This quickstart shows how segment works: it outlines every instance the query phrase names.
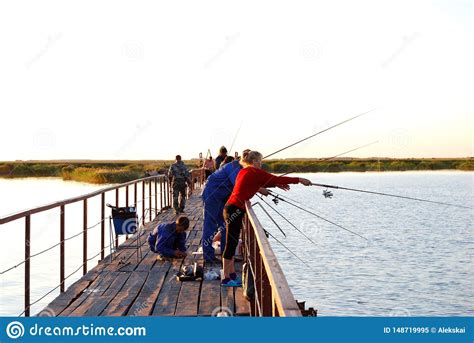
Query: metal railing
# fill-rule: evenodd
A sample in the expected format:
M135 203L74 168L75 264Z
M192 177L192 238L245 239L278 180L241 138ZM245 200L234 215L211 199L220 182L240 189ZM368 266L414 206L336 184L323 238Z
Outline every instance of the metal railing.
M269 243L263 227L257 217L249 201L246 201L246 214L243 221L243 247L244 259L249 263L250 269L253 275L255 291L254 299L250 301L250 316L289 316L298 317L303 315L290 289L285 276Z
M92 258L88 258L88 231L91 227L88 227L88 199L98 196L101 196L101 221L92 227L96 227L100 222L101 228L101 249L96 256L100 255L102 261L105 256L105 222L107 217L105 211L105 193L115 191L115 206L129 206L130 200L130 188L133 187L133 200L132 204L137 207L140 202L142 205L142 223L145 224L146 220L145 208L147 207L145 203L148 199L149 221L152 221L152 213L156 214L161 210L170 206L172 202L171 195L171 190L166 176L162 175L157 175L139 179L118 185L109 187L84 195L56 202L46 205L23 211L0 218L0 225L22 219L25 221L24 228L25 237L24 250L24 260L10 270L18 266L24 264L24 315L28 317L30 314L31 300L30 302L31 278L31 273L30 266L31 258L39 254L31 255L31 219L32 215L56 208L60 208L59 243L54 246L60 245L60 258L59 287L62 294L65 290L65 281L68 277L65 276L66 263L65 256L65 242L72 237L65 238L66 214L66 206L70 204L81 202L83 203L82 217L83 257L82 272L84 276L88 270L88 261ZM119 190L125 187L125 203L120 204ZM141 182L141 200L138 199L138 186ZM158 195L160 202L160 209L158 209ZM115 242L118 247L118 240L117 236ZM146 190L148 187L148 197L146 197Z

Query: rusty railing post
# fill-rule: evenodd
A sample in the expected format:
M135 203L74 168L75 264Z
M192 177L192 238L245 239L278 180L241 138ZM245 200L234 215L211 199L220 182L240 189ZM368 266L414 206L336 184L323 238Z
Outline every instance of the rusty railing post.
M65 290L65 206L61 204L60 211L60 291L62 294Z
M261 259L262 282L261 296L262 298L262 312L263 316L272 316L273 309L272 300L272 288L269 281L265 266L263 263L263 259Z
M138 210L137 195L137 182L135 182L134 185L134 202L136 210L137 212Z
M263 316L263 308L262 287L262 262L261 257L260 250L257 243L256 244L256 251L255 258L256 272L255 270L256 276L255 274L256 288L255 292L258 299L258 303L260 307L259 310L259 316Z
M149 181L149 191L148 189L149 197L149 221L153 220L152 219L152 187L151 178Z
M142 190L141 202L142 204L142 222L144 225L145 221L145 199L146 197L145 192L146 190L145 183L146 182L142 181L142 186L141 184Z
M164 207L168 206L167 205L167 180L165 176L165 179L163 181L163 195Z
M24 245L25 251L25 268L24 299L25 313L25 317L30 317L30 249L31 243L30 245L31 233L31 227L30 214L25 217L25 247Z
M157 184L157 179L155 176L154 180L155 196L155 218L158 211L158 205L157 203L158 199L157 195L158 191Z
M163 201L163 178L160 178L159 182L160 184L160 210L162 210L164 206Z
M115 196L116 200L116 202L115 206L118 207L119 207L119 188L116 188ZM116 234L115 236L115 246L117 249L119 242L119 238Z
M102 261L105 257L105 210L105 192L101 194L101 259Z
M129 207L129 187L127 184L125 191L126 205L124 206ZM129 237L128 233L127 235L126 233L126 239L130 238Z
M126 200L126 205L124 206L128 207L129 205L129 187L127 184L126 189L126 196L125 194Z
M84 199L83 202L83 274L84 276L87 272L87 199Z

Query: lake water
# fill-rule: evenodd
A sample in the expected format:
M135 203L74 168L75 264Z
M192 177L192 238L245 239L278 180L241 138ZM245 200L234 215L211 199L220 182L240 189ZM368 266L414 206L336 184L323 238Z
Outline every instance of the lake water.
M261 221L267 229L307 263L307 267L270 238L272 244L295 297L318 309L320 316L391 316L474 315L474 245L473 214L471 210L338 190L334 190L332 200L322 197L322 189L297 185L288 192L279 192L322 216L368 238L367 241L281 202L275 207L316 242L316 247L269 209L269 211L287 234L286 239L264 214L256 208ZM474 206L474 172L389 172L384 173L326 173L301 175L315 182L379 191ZM0 179L0 216L69 197L85 194L104 187L81 183L43 178L39 179ZM31 299L35 300L59 284L59 247L32 259L32 283ZM0 315L19 315L23 310L23 265L0 277ZM0 244L0 271L24 259L24 220L0 226L3 234ZM59 242L59 208L32 216L32 254ZM66 243L66 276L82 264L82 239L80 235ZM66 238L82 231L82 203L66 206ZM100 225L89 231L89 257L100 251ZM89 201L89 226L100 221L99 196ZM59 292L55 292L32 307L33 315L48 304ZM66 287L82 275L81 269L66 282ZM114 191L106 194L106 202L115 203ZM94 260L89 262L90 269L97 264ZM120 198L125 199L122 191Z
M473 210L339 190L333 190L333 199L323 197L321 188L297 185L284 194L324 217L368 238L366 241L341 229L281 202L275 208L319 244L315 246L270 210L272 216L288 234L286 239L263 213L257 210L263 225L311 267L306 267L271 238L272 244L292 290L297 300L306 300L308 305L317 307L321 316L451 316L474 315L474 215ZM310 179L314 182L397 194L465 205L474 207L474 173L470 172L409 172L314 174L299 175Z
M0 217L23 210L51 203L76 196L87 194L111 185L95 185L53 178L0 179ZM65 244L65 275L70 276L66 281L66 288L82 276L82 257L83 201L65 206L65 236L67 240ZM59 246L50 250L31 259L31 302L35 301L59 285ZM36 254L58 243L60 239L60 207L31 215L31 255ZM15 265L24 260L24 218L0 226L2 237L0 241L0 272ZM23 312L24 264L0 276L0 315L18 315ZM101 255L95 257L100 251L100 232L101 224L100 204L101 196L96 196L88 200L88 227L93 227L88 230L88 255L91 259L88 263L88 270L95 267ZM59 289L55 289L51 294L31 307L31 314L35 314L42 309L59 294ZM106 192L105 202L115 204L115 191ZM125 188L121 188L119 193L120 205L125 205ZM109 244L108 234L109 226L106 221L106 237L105 246ZM138 187L138 196L142 197L141 183ZM132 204L133 195L132 188L128 197ZM138 213L141 213L141 201L139 200ZM105 256L110 252L106 248ZM147 197L148 189L144 189ZM121 238L119 243L125 239Z

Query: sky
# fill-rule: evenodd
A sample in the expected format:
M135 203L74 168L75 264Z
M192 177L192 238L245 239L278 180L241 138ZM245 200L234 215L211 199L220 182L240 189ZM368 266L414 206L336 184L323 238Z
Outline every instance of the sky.
M99 159L171 159L178 153L186 159L194 158L210 149L214 157L222 144L232 151L250 148L267 154L355 115L373 109L370 113L278 154L274 158L328 157L373 142L377 143L348 155L354 157L474 157L473 118L473 5L472 1L196 1L48 1L0 0L0 113L1 117L0 160Z

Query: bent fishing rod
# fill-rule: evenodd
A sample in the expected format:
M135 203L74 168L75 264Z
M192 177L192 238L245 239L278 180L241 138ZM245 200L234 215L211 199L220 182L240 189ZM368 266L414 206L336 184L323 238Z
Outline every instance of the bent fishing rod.
M278 196L271 194L274 192L269 191L272 196L278 197L278 200L286 203L292 206L312 215L320 219L340 228L363 239L367 241L369 239L356 232L346 228L334 222L323 217L292 202L287 199L284 198L280 195L276 195Z
M346 123L360 117L369 113L375 110L377 108L375 108L368 111L364 112L338 123L318 132L311 135L298 141L280 149L274 152L263 157L263 159L265 159L278 153L296 145L303 142L316 136Z
M345 187L334 185L323 184L315 183L311 183L312 186L327 188L344 190L363 193L385 196L399 198L409 200L424 202L436 204L456 207L470 209L474 209L473 207L455 204L444 202L435 201L426 199L419 198L406 196L387 193L358 189Z
M331 157L318 160L318 162L323 162L328 161L346 154L352 152L366 147L372 145L376 143L378 143L378 141L374 141L374 142L369 143L355 148L344 152L337 155ZM284 176L297 171L291 171L280 175L278 176Z
M294 256L309 268L311 267L303 260L290 249L273 235L268 231L264 229L263 230L266 235L271 237L281 245Z
M282 218L307 239L312 243L315 245L317 245L317 243L316 243L302 231L297 227L290 221L280 212L270 204L264 200L262 196L257 194L257 195L262 201Z

